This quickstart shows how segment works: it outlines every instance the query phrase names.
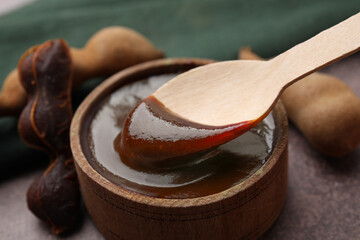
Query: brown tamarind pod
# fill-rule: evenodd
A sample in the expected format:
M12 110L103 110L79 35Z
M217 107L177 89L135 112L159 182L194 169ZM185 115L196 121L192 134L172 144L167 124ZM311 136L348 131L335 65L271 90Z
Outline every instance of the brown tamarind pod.
M15 69L9 73L5 79L0 94L0 117L3 116L7 116L18 115L26 104L26 93L19 80L18 73L18 71L19 70Z
M74 88L93 76L107 76L115 73L120 70L139 63L161 58L165 55L163 52L155 48L149 40L139 33L129 28L118 26L110 26L99 31L90 38L82 49L71 48L71 53L74 65L74 78L73 82Z
M138 32L128 28L117 26L111 26L103 29L94 34L88 41L84 47L80 49L72 48L70 50L73 61L73 81L72 86L76 88L88 79L95 77L107 76L115 73L127 67L150 60L161 58L164 56L163 52L155 48L151 42ZM14 69L6 78L0 92L0 116L16 115L20 113L23 108L26 104L26 94L19 80L17 69Z
M69 47L64 40L48 41L37 47L32 48L26 52L20 60L18 65L20 81L27 94L28 101L20 116L18 126L19 133L24 142L33 147L44 151L49 155L50 161L49 166L40 178L35 179L29 188L27 194L27 202L30 210L50 227L53 233L58 234L72 227L76 222L80 213L80 192L69 142L69 130L72 117L71 96L71 87L72 65Z
M314 148L325 155L332 157L341 157L351 152L357 147L360 142L360 129L359 125L360 119L360 100L356 95L344 82L337 78L328 74L318 72L314 72L286 89L282 94L281 98L288 116L292 121L304 135ZM239 52L239 58L247 60L264 60L247 48L242 48Z

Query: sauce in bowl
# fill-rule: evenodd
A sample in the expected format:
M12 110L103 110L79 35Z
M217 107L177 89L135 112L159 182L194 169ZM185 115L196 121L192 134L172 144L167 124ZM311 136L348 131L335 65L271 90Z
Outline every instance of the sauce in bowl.
M260 168L265 162L271 153L276 140L274 119L271 114L256 126L239 137L208 151L192 156L190 161L185 164L170 168L138 168L127 161L123 161L114 147L114 140L121 131L127 116L136 105L143 99L147 97L158 88L176 75L171 73L164 75L159 75L137 81L121 87L110 95L98 108L88 130L87 138L90 155L89 162L100 174L112 182L124 188L134 192L154 197L171 198L191 198L209 195L223 191L245 180Z

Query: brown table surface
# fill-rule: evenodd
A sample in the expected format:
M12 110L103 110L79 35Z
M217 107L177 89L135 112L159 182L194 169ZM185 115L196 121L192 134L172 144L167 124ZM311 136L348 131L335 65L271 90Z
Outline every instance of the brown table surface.
M290 123L289 152L289 183L287 201L278 219L269 231L264 235L262 239L360 239L360 147L346 157L339 159L332 159L324 157L311 147L298 130ZM41 173L42 169L35 169L19 176L15 176L0 183L0 240L14 240L23 239L31 240L48 239L85 239L89 240L104 239L94 226L88 215L84 214L83 220L74 232L62 237L54 236L27 210L25 196L26 191L33 178ZM332 65L324 70L342 79L360 96L360 53Z

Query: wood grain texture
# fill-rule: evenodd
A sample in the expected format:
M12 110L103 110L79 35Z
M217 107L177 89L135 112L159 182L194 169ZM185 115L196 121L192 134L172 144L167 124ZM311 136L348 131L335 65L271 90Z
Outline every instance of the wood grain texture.
M142 64L123 71L107 80L85 99L75 115L71 129L71 141L73 153L76 159L76 165L83 197L87 208L95 224L107 239L254 239L262 235L272 224L280 212L286 196L287 186L287 118L281 103L277 104L274 111L274 115L278 131L278 141L272 154L263 167L245 181L225 191L209 196L187 199L167 199L155 198L130 192L107 180L92 168L86 158L87 153L83 151L84 132L88 126L93 109L99 101L124 83L155 74L176 72L207 63L210 61L189 59L166 59Z
M322 32L310 39L292 48L267 62L242 60L221 62L203 66L180 75L173 79L153 93L153 96L174 113L190 121L212 126L221 126L262 119L267 115L284 89L294 82L315 71L355 52L360 48L360 12L352 17ZM237 109L246 109L241 111Z

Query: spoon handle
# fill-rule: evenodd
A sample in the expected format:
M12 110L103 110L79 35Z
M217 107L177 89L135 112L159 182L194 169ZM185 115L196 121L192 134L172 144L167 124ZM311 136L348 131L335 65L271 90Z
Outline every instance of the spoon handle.
M270 69L274 69L274 74L281 72L282 76L277 76L280 85L284 89L292 83L319 69L348 56L360 49L360 12L344 21L320 33L308 40L292 48L269 61L271 65ZM272 70L268 73L271 74Z

